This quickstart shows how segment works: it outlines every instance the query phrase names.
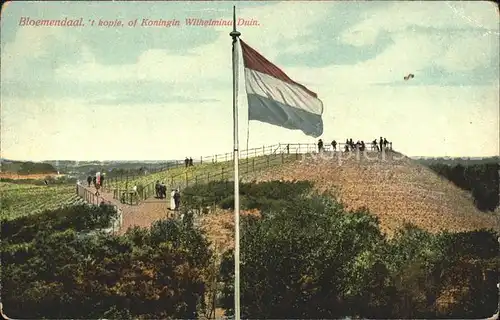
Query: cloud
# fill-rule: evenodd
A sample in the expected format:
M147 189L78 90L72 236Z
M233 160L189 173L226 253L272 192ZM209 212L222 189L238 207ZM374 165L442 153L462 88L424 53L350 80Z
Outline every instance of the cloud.
M480 34L476 32L464 32L452 37L446 41L446 49L438 51L439 55L435 62L436 65L450 71L468 71L483 67L488 67L492 62L498 66L499 53L498 48L499 43L498 36L490 33Z
M325 139L369 139L382 134L395 143L398 150L410 155L478 155L498 152L498 110L498 39L495 34L497 18L487 14L484 4L468 4L469 21L445 4L400 2L358 6L347 2L290 2L238 9L237 15L259 20L260 26L239 28L245 41L281 68L293 79L316 91L324 103ZM119 33L82 30L80 39L63 29L20 29L2 52L2 148L13 158L135 159L184 157L193 154L224 153L232 148L231 38L227 27L188 29L142 30L129 38ZM269 145L280 141L313 142L299 131L292 131L252 121L250 125L250 146ZM246 99L243 81L240 81L240 135L242 148L246 141ZM128 51L127 59L120 59L122 52L116 47L132 39L144 42ZM349 14L348 21L326 27L326 19L332 19L332 13L338 15ZM402 77L411 72L417 75L411 82L404 82ZM321 56L323 63L307 63ZM13 64L5 65L3 57L8 57ZM230 18L229 9L220 11ZM355 57L334 60L342 55ZM101 56L104 51L109 53L105 60ZM31 43L38 49L32 54ZM5 82L4 71L10 78ZM478 22L488 28L477 27ZM177 36L170 38L168 31ZM181 48L185 41L191 43Z
M334 65L318 68L287 68L289 76L301 79L306 84L317 86L327 83L334 87L347 87L399 83L403 83L402 78L409 73L417 74L418 79L404 84L411 85L416 83L446 85L450 83L466 85L471 84L488 84L497 83L498 79L499 53L499 38L494 34L465 29L448 32L436 30L432 33L421 30L395 31L389 34L392 41L381 53L372 58L353 65ZM436 70L441 70L442 74L435 74Z
M388 32L395 33L404 32L416 27L446 29L469 29L478 28L488 30L492 33L498 35L499 26L498 23L498 13L493 4L486 2L439 2L395 2L388 8L378 9L372 12L370 17L346 31L342 33L341 38L344 42L356 46L362 46L373 45L381 32Z
M228 32L228 27L216 26L211 29L218 34L217 39L211 43L198 46L190 50L188 54L176 54L164 49L152 49L142 52L133 64L109 65L98 63L95 57L80 61L78 63L62 66L56 70L56 77L62 80L78 78L82 81L95 82L108 82L142 80L176 83L198 83L212 81L221 78L221 74L226 73L230 80L231 72L231 42ZM242 38L257 46L259 50L271 60L281 52L276 49L279 43L290 42L284 50L296 52L307 47L312 50L311 45L303 42L299 45L293 41L309 28L327 16L326 10L317 10L318 4L303 2L292 3L278 3L271 6L246 8L239 10L238 15L259 20L260 26L241 27ZM280 12L280 19L276 19L276 12Z
M51 44L55 41L65 41L65 35L62 29L28 28L18 28L14 42L6 43L1 54L1 75L2 81L8 81L17 78L22 75L25 68L33 61L50 55L51 49Z

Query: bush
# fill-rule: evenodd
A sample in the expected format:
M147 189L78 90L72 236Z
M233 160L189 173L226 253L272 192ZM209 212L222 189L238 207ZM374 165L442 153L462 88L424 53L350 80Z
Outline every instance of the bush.
M394 312L398 317L411 318L485 318L495 310L497 302L497 291L494 284L500 274L496 266L500 261L497 255L499 248L496 240L498 235L494 232L485 230L453 234L444 232L435 236L408 224L391 242L388 248L387 263L392 272L392 278L398 290L398 299L394 300L395 308ZM441 302L443 297L450 297L451 292L452 301Z
M304 196L310 193L312 189L312 183L307 181L289 181L285 182L279 181L269 181L271 182L249 183L240 183L240 207L243 209L259 209L278 208L288 202ZM182 205L189 208L197 208L213 205L215 202L220 208L229 209L234 207L234 183L227 181L213 181L207 184L190 186L183 190Z
M388 318L472 318L485 317L495 310L497 298L495 283L500 273L495 267L500 261L495 255L498 251L497 234L486 230L455 234L443 233L434 235L409 224L389 241L380 232L377 219L364 210L356 212L346 212L340 204L328 197L316 195L308 198L292 197L282 203L274 202L275 206L261 207L263 218L242 217L241 234L241 310L243 318L330 318L353 317ZM224 285L221 303L229 316L233 315L233 293L234 269L233 252L226 252L223 258L220 271ZM263 194L259 200L260 204L279 200L265 198ZM443 299L454 292L453 300Z
M38 233L48 231L60 231L70 229L77 231L89 231L93 229L107 228L111 227L112 220L116 218L118 214L112 206L91 206L83 204L76 206L66 207L55 210L45 211L38 214L25 216L10 220L1 220L2 244L6 243L11 244L17 243L30 242Z
M383 286L385 269L381 260L381 244L384 240L378 228L378 220L362 211L346 215L341 205L324 197L291 201L279 211L264 211L264 218L260 220L248 217L243 219L241 246L242 265L241 270L241 295L242 318L335 318L352 315L355 305L366 298L366 284L379 289ZM224 258L221 268L221 276L226 283L222 303L231 316L233 303L232 272L234 265L232 254L228 253ZM384 299L383 291L373 289L373 299ZM367 307L366 312L372 311Z
M19 318L90 318L117 317L125 319L138 318L196 318L205 293L204 275L212 256L207 243L200 231L189 225L170 220L157 222L151 229L134 228L122 236L99 233L93 236L81 237L72 229L57 231L53 228L41 228L31 235L32 241L27 245L12 245L2 248L2 262L7 262L2 269L2 298L5 308L4 312L10 317Z

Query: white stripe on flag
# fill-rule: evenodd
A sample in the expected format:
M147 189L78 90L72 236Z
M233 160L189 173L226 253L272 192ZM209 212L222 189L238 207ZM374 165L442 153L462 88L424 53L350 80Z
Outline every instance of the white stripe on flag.
M247 68L245 68L246 88L248 94L255 94L278 102L285 105L312 113L317 115L321 115L323 111L323 104L320 100L312 96L301 87L278 79L266 74Z

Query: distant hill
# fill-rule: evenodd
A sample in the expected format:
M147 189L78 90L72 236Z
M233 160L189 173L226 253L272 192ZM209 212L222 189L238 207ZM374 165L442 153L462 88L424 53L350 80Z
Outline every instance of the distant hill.
M57 171L52 165L48 163L38 162L30 162L16 161L2 160L1 165L1 172L15 173L20 175L37 174L50 174L57 173Z
M281 180L308 180L313 182L317 190L331 192L345 204L349 210L366 207L380 219L382 229L389 234L402 227L405 222L410 222L421 228L433 232L437 232L444 229L454 232L473 230L484 228L493 228L500 231L500 217L492 213L485 213L478 210L474 205L472 196L432 170L416 161L397 153L389 153L386 159L382 160L377 152L369 152L369 159L361 157L358 161L354 156L349 158L342 154L341 165L337 157L327 156L321 158L307 157L302 160L286 164L280 167L274 167L246 180L250 181L254 178L258 181Z
M500 163L500 159L499 155L494 157L456 157L452 158L446 157L439 157L435 158L427 157L412 157L410 158L422 164L428 165L435 164L442 164L455 165L459 164L463 165L480 164L496 163Z

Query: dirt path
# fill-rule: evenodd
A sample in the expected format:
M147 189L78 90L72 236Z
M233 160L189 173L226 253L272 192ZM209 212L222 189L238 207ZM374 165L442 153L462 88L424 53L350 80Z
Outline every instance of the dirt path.
M113 199L113 193L106 190L100 190L100 196L106 201L116 206L122 210L123 218L123 222L119 234L125 233L128 228L135 226L144 227L148 227L155 221L166 218L173 218L173 214L174 212L169 209L169 203L168 199L157 199L153 197L147 199L141 202L137 205L130 205L122 203L116 199ZM95 192L95 188L92 186L89 190Z

